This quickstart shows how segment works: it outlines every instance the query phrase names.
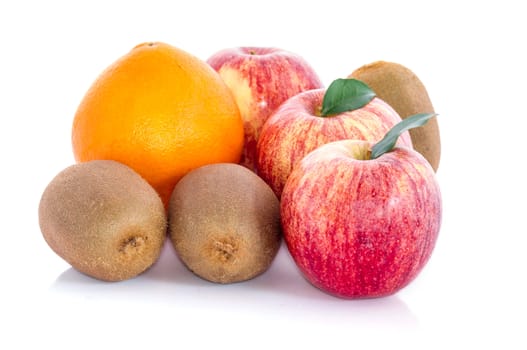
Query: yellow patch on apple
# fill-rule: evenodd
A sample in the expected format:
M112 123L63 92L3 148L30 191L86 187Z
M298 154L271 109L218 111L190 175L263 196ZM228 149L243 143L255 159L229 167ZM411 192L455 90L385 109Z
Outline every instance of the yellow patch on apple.
M250 113L251 108L250 104L253 99L251 89L248 80L240 76L239 72L233 69L224 66L220 69L219 73L226 84L231 90L240 110L243 119L247 121L247 117Z

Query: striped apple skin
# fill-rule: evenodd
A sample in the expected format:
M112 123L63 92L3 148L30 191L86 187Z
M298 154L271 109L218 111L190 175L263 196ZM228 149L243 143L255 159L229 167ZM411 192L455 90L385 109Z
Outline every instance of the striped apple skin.
M269 118L263 126L259 138L257 146L257 172L270 186L278 197L280 198L285 182L295 165L307 154L321 145L334 141L346 139L363 140L375 142L379 140L397 123L402 120L395 110L379 98L375 98L365 106L359 109L329 117L322 117L318 116L326 89L314 89L300 93L284 102ZM413 147L408 131L399 138L398 145Z
M315 71L306 60L299 55L276 47L236 47L222 50L211 56L207 61L210 66L217 71L227 85L231 90L240 110L244 124L245 143L240 164L256 172L256 152L257 142L262 126L276 108L289 98L303 91L322 88L323 84Z
M370 298L391 295L409 284L421 271L431 256L439 233L442 211L441 193L432 168L420 154L408 148L400 147L374 160L356 160L362 157L353 144L359 143L372 146L366 142L340 141L323 146L311 153L301 161L291 174L282 193L281 204L281 217L284 237L289 251L300 270L313 285L330 294L344 298Z

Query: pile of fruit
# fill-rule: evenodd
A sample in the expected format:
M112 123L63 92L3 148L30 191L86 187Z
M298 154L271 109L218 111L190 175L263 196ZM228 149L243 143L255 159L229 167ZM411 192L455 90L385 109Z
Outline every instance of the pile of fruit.
M158 260L164 243L171 242L178 257L191 272L211 282L230 283L246 281L266 272L277 254L282 238L300 271L315 286L335 296L347 298L379 297L393 294L411 282L423 268L432 253L441 224L441 195L435 176L441 154L438 123L425 87L413 72L399 64L379 61L359 68L344 79L337 79L326 89L311 66L297 54L274 48L246 47L219 51L205 61L168 44L151 42L138 45L106 69L85 94L73 119L72 147L76 162L59 173L44 190L39 207L39 222L43 236L51 249L81 273L106 281L123 281L143 273Z

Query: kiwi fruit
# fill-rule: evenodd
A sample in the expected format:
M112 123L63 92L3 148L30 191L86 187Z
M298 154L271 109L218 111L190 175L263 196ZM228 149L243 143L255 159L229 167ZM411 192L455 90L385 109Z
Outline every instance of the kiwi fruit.
M280 211L279 201L269 186L253 172L241 165L229 163L217 163L199 167L185 175L176 185L171 196L168 209L168 234L177 254L186 267L196 275L211 282L226 284L249 280L263 273L269 268L279 249L281 240Z
M386 102L404 119L412 115L420 113L433 113L434 110L426 88L417 75L408 68L400 64L391 62L381 61L377 61L361 67L352 72L348 77L360 80L367 84L376 94L378 97ZM440 136L438 122L435 116L423 126L409 131L412 141L415 150L422 154L427 160L435 171L439 168L441 149Z
M129 279L138 275L146 270L156 262L160 255L162 246L166 238L167 220L165 208L158 194L141 176L124 164L110 160L95 160L73 165L63 170L52 179L43 192L39 206L39 224L44 238L52 250L77 270L94 278L106 281L119 281Z

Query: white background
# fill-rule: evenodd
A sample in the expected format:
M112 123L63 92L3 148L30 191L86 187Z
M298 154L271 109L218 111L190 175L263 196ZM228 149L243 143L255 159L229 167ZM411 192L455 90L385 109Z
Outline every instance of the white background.
M469 2L345 1L188 1L59 2L51 1L3 1L0 6L1 227L0 349L36 347L85 349L128 348L270 348L456 348L526 349L527 310L525 200L527 195L525 166L526 87L525 12L518 1ZM54 175L73 162L70 141L72 117L87 88L105 67L143 41L165 41L205 59L222 48L245 45L281 47L302 55L315 69L326 84L364 64L379 59L399 62L414 70L427 87L439 117L443 149L438 177L443 195L443 223L435 251L427 266L412 284L390 298L356 301L343 300L324 294L303 280L284 247L267 273L249 282L224 286L205 282L186 270L167 246L158 264L139 278L119 283L102 283L77 273L49 249L39 231L37 209L41 193Z

